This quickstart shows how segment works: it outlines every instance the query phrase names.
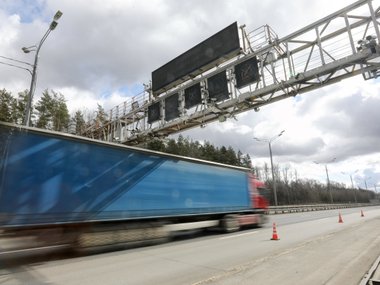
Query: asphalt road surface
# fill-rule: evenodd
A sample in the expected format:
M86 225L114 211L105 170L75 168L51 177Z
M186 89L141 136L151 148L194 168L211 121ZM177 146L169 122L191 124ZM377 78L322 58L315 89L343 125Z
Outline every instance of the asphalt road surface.
M0 284L79 284L83 285L108 284L155 284L175 285L190 284L194 285L209 284L342 284L357 284L380 254L380 207L367 207L338 210L272 215L268 223L265 227L228 234L199 234L181 237L174 241L159 245L84 256L67 256L59 260L50 260L49 256L27 263L14 264L0 263ZM272 222L276 222L279 240L272 241ZM341 213L343 223L338 223L338 214ZM365 216L361 217L359 210L363 210Z

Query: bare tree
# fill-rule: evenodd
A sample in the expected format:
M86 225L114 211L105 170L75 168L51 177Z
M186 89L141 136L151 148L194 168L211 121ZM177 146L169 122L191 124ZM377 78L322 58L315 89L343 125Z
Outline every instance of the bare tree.
M293 171L293 175L295 182L298 182L298 178L299 180L298 175L297 169L294 169Z
M265 181L269 181L269 168L267 163L265 161L264 166L263 168Z
M290 166L291 165L287 164L286 165L282 167L282 173L283 179L286 185L289 185L289 178Z

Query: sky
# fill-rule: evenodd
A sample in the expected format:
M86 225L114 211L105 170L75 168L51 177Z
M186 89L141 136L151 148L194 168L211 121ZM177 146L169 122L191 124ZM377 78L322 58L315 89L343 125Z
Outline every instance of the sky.
M192 0L186 1L165 0L0 0L0 62L13 63L3 57L31 63L35 60L33 53L25 54L20 50L38 43L47 30L56 10L64 12L56 29L51 32L41 48L38 66L37 84L34 102L46 88L61 93L65 96L70 113L80 110L89 113L93 112L99 104L108 110L141 92L144 83L148 83L151 78L151 72L205 39L236 21L240 25L245 24L248 32L267 24L282 38L354 2L350 0L331 1L327 0L310 1L304 0L281 1L271 0L262 1L250 0ZM290 169L291 173L297 172L297 178L313 179L326 183L326 165L331 180L351 187L350 173L354 180L354 184L362 188L375 189L380 193L380 79L366 81L360 75L335 84L262 107L259 112L249 111L223 123L212 123L203 128L198 128L183 132L182 135L194 140L207 141L219 146L225 145L249 154L254 165L260 167L269 162L268 143L255 141L254 137L264 139L273 138L283 130L284 134L272 143L273 161L282 169ZM4 88L14 94L29 88L31 78L28 71L0 63L0 88Z

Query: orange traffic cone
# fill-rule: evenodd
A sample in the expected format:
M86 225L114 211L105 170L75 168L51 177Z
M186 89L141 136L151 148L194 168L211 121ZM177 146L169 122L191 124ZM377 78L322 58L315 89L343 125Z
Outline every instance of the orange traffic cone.
M277 234L276 225L277 224L273 223L273 232L271 240L279 240L279 238Z
M361 211L361 217L364 217L364 214L362 210Z
M338 223L343 223L343 220L341 215L339 212L339 219Z

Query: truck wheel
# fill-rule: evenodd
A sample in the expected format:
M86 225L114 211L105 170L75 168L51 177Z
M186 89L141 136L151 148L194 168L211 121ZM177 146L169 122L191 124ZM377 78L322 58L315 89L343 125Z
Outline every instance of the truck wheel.
M260 227L264 226L269 220L268 214L264 214L266 213L260 215L260 223L257 225Z
M225 215L221 221L221 226L222 230L226 233L229 233L237 231L241 228L240 227L238 220L238 216L236 215Z

